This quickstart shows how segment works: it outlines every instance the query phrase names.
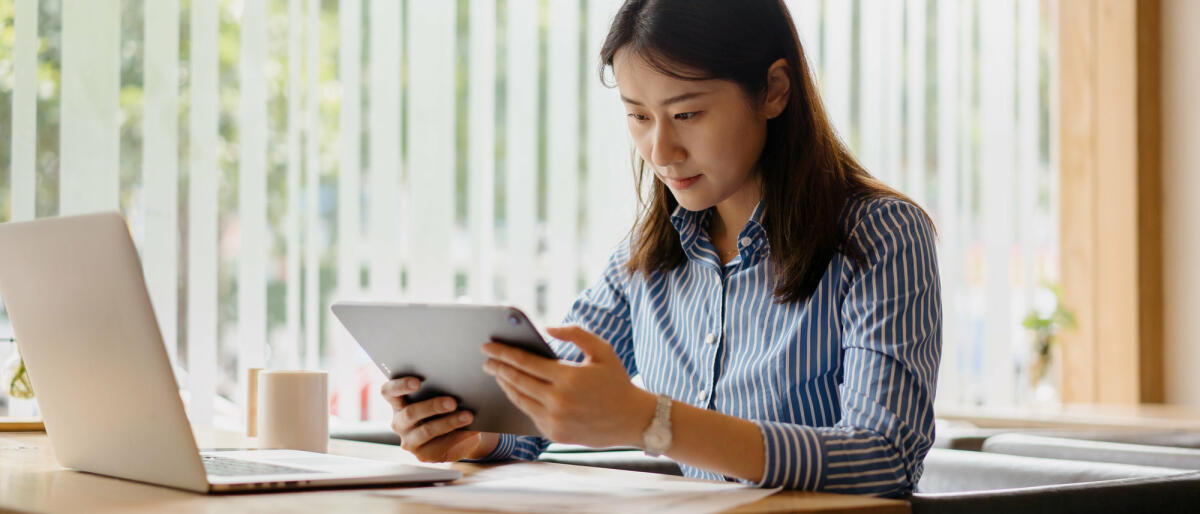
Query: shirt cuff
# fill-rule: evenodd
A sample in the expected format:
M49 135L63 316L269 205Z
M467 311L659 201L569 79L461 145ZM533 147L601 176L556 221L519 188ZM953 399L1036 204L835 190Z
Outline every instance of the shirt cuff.
M495 448L486 456L480 459L463 459L462 462L486 462L506 460L510 460L515 450L518 436L511 434L498 434L498 442Z
M824 469L826 457L821 436L814 428L802 425L785 423L758 421L762 433L764 446L764 465L762 478L756 485L763 487L783 487L788 489L809 490L819 490L824 480Z

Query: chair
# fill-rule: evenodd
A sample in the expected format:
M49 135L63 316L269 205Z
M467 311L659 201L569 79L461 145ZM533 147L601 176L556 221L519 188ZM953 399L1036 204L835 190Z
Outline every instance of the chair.
M1018 433L1008 433L987 438L982 447L982 451L990 453L1096 462L1155 466L1200 471L1200 449L1124 443L1057 437L1052 437Z
M986 513L1016 512L1029 513L1118 512L1193 512L1200 501L1200 473L1163 467L1065 460L935 448L925 458L925 469L916 491L910 498L913 513Z

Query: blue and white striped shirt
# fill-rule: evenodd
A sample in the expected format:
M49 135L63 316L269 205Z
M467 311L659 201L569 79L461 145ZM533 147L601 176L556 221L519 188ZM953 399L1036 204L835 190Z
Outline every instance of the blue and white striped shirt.
M693 212L678 207L672 217L688 260L680 267L665 272L629 274L624 267L630 253L627 242L613 254L601 279L577 298L565 322L576 323L610 342L630 375L641 374L646 389L691 405L750 420L760 425L765 446L765 466L760 486L899 496L912 490L922 471L922 460L933 442L933 401L941 344L940 286L932 226L919 208L895 197L852 200L843 215L852 243L865 250L866 265L861 267L839 252L834 255L813 295L805 301L782 304L773 299L775 265L770 261L761 202L738 237L739 255L723 266L707 232L712 210ZM543 438L505 435L488 459L535 459L549 442ZM568 342L550 341L561 359L581 360L580 351ZM721 480L723 476L683 464L685 476Z

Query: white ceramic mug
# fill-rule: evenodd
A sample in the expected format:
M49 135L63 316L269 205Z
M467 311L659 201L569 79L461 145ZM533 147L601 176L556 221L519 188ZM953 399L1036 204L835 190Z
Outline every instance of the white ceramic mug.
M327 373L323 371L294 370L280 371L264 370L258 373L257 416L257 429L260 449L291 449L326 453L329 438Z

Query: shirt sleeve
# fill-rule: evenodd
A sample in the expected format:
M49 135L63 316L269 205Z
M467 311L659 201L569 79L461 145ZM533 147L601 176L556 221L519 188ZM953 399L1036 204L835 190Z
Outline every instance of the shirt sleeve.
M850 263L844 277L849 286L841 307L843 381L839 387L841 418L832 428L773 422L759 422L765 448L765 464L760 486L891 496L909 493L920 478L924 458L932 444L934 419L933 402L941 345L941 301L933 229L922 210L904 201L888 201L865 216L851 233L850 240L865 252L866 265L857 269Z
M624 265L629 259L628 244L622 243L618 249L611 255L601 278L578 297L565 317L563 324L575 324L594 333L611 344L630 376L637 374L632 339L632 327L628 297L629 275ZM549 440L541 437L501 434L496 449L481 461L512 460L536 460L549 444ZM583 355L574 344L551 338L547 341L560 359L577 362L583 360Z

